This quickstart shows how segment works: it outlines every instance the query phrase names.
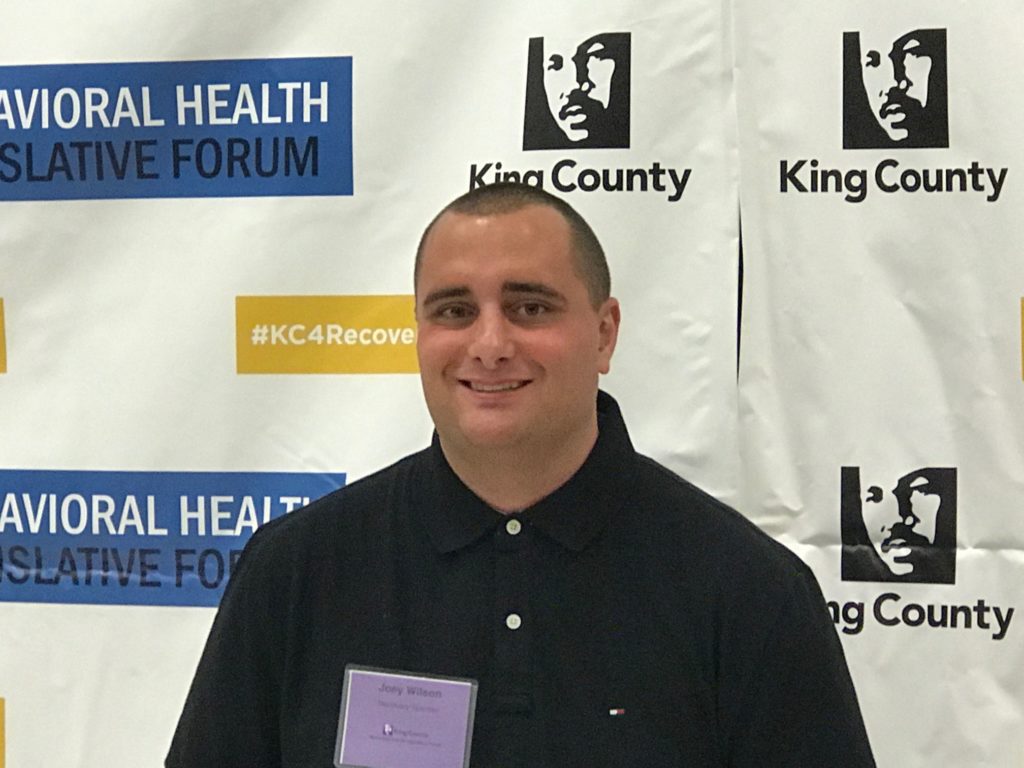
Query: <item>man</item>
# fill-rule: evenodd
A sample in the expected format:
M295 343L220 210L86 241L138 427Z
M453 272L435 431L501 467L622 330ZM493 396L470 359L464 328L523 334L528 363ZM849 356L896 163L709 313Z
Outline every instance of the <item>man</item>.
M877 484L868 488L861 506L853 496L844 493L844 504L854 505L845 514L855 527L855 513L860 511L870 547L856 547L857 536L850 541L853 546L844 551L844 578L874 581L903 581L933 583L953 583L955 578L956 532L956 482L955 469L930 467L915 470L901 476L888 494ZM844 483L859 483L859 478L847 473Z
M335 745L343 671L349 663L479 681L472 749L473 768L869 766L874 764L836 633L810 569L736 513L633 450L614 399L598 390L598 377L609 369L621 319L600 245L586 222L569 205L534 187L503 183L473 190L446 207L425 231L418 250L415 281L419 357L424 395L437 431L431 447L261 529L252 539L225 594L168 757L167 766L329 766Z
M530 39L529 68L524 149L591 147L612 148L629 146L629 87L630 33L604 33L591 36L578 45L559 45L543 38Z
M865 34L847 33L843 36L848 80L857 80L852 93L847 93L847 129L844 144L847 148L872 147L947 147L948 141L945 53L945 29L916 29L899 36L889 45L887 37L880 37L884 44L876 45L866 42ZM850 135L856 122L856 111L870 113L873 124L864 121L859 137Z

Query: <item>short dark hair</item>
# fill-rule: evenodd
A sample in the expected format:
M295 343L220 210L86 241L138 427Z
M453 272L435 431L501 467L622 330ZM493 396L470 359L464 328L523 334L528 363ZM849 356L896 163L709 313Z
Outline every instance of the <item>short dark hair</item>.
M536 186L517 182L500 182L479 187L464 194L452 201L439 212L425 229L417 247L414 271L414 286L417 285L426 240L437 221L447 213L471 215L491 215L515 212L532 205L551 208L560 214L570 229L570 238L575 264L575 270L586 286L593 306L600 307L611 295L610 275L604 251L596 235L583 217L568 203Z

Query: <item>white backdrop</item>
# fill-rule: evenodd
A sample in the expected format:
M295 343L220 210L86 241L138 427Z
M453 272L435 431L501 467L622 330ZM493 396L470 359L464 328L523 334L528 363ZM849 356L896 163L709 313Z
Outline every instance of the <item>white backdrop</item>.
M45 1L6 4L0 90L27 76L54 92L76 79L129 77L121 70L88 68L125 62L157 96L179 82L330 81L332 110L326 123L263 126L272 135L318 130L324 174L316 179L158 179L136 188L128 184L0 181L0 293L6 370L0 378L0 686L5 724L0 766L148 766L161 764L223 585L197 559L213 549L227 560L248 535L244 495L280 514L286 497L309 495L349 482L426 444L431 427L401 342L371 352L353 346L246 346L257 324L407 329L412 256L421 229L437 209L483 173L533 171L556 193L554 170L635 172L649 181L646 191L569 191L564 194L594 225L610 256L614 293L623 301L623 334L606 388L620 400L637 447L743 511L810 562L835 609L880 766L1022 764L1021 643L1014 616L998 641L993 629L884 626L871 613L877 598L886 621L906 604L1015 607L1024 560L1010 502L1022 481L1020 296L1016 128L1024 111L1011 82L1021 9L1010 1L990 4L980 20L955 3L845 6L712 1L523 3L499 9L459 0L365 4L252 2L79 5ZM862 481L885 487L921 466L956 469L956 583L878 583L841 580L841 467L860 467ZM949 148L843 150L843 32L876 29L889 38L917 28L947 30ZM629 146L523 150L530 39L581 41L601 33L627 33ZM873 169L888 157L904 168L1008 167L998 200L981 193L885 193L871 187L860 204L833 193L780 192L780 162L817 159L821 169ZM177 136L256 136L254 126L85 131L55 128L34 134L0 121L0 179L4 142L152 139L157 155ZM123 529L100 535L30 527L41 494L55 499L111 497ZM90 546L151 558L152 571L87 584L81 549ZM741 211L745 265L742 354L737 388L737 295ZM298 373L246 373L250 358L277 365L294 352ZM270 297L286 297L276 315L254 320L242 310ZM181 499L193 513L203 503L206 530L182 532ZM676 201L667 168L690 176ZM337 167L351 146L351 195ZM124 512L130 496L139 503L138 523ZM61 550L74 549L76 585ZM655 163L667 188L655 189Z
M0 498L12 497L0 535L7 571L0 590L0 697L6 701L6 756L11 767L161 765L213 613L212 608L167 605L188 599L169 552L237 549L247 534L217 538L195 532L179 537L177 499L212 505L217 495L231 497L225 528L237 525L244 486L224 473L299 473L257 497L256 504L346 476L350 481L427 444L431 429L415 375L404 373L239 374L247 328L236 328L237 297L291 296L297 312L310 307L305 297L373 297L410 295L412 257L421 229L441 205L469 188L472 165L543 171L550 190L554 165L569 159L572 171L667 168L690 173L683 195L671 202L672 188L632 192L574 191L565 194L595 225L610 255L615 291L625 306L621 350L606 386L619 397L639 446L727 499L736 494L735 320L737 293L736 153L727 16L719 3L562 4L524 2L500 11L456 0L439 4L217 3L73 5L59 2L5 5L5 45L0 64L17 67L61 64L51 71L28 70L53 92L94 64L168 62L148 76L153 99L193 75L174 62L206 62L198 72L213 83L245 79L217 61L252 60L254 92L269 59L351 58L352 194L271 194L250 183L244 196L195 196L168 175L148 185L176 198L135 199L112 184L80 184L90 195L125 195L117 199L11 201L0 206L0 296L4 301L7 367L0 384ZM563 37L575 42L609 31L630 34L630 147L522 150L529 39ZM96 542L85 535L30 533L29 514L39 494L56 493L58 505L72 493L113 498L119 520L129 495L140 502L142 525ZM72 583L60 549L86 545L154 550L156 589L142 589L137 571L127 587L87 585ZM375 323L398 328L406 321L386 310L324 318L348 327ZM155 115L168 120L168 136L142 126L130 138L154 138L158 155L174 137L171 106ZM323 163L345 120L334 114L320 133ZM69 130L36 136L37 142L95 138ZM51 548L40 569L24 554L41 542ZM1 141L27 143L26 133L0 124ZM0 187L7 200L24 193L25 180ZM347 350L324 348L323 355L344 368ZM145 523L149 495L155 496L155 527ZM127 140L130 132L110 130L98 139ZM29 192L41 197L58 186L41 182ZM36 572L61 583L50 587L33 582ZM345 85L331 79L332 106ZM225 130L253 135L245 122Z
M811 563L839 617L845 646L880 766L1016 766L1024 763L1024 715L1020 671L1024 663L1024 636L1013 614L1002 637L994 614L1019 607L1024 561L1017 509L1024 479L1020 295L1024 274L1020 254L1023 153L1017 136L1024 100L1009 82L1021 59L1011 39L1024 20L1020 3L991 3L981 16L956 3L861 3L836 6L807 2L774 5L770 14L759 3L736 5L736 84L740 135L745 286L739 386L743 510ZM859 467L863 498L873 483L886 495L901 477L925 467L955 471L956 485L943 498L956 525L955 583L856 582L841 570L841 467ZM843 32L893 41L913 31L922 43L934 28L945 30L948 79L948 147L844 149ZM887 191L907 171L969 169L973 163L1005 173L999 196L986 175L982 192L969 182L967 191ZM814 192L811 187L812 162L843 174L845 191ZM937 624L955 606L971 607L970 626L930 626L928 605ZM804 159L796 178L808 191L804 193L783 176ZM855 190L858 170L867 173L863 201ZM942 96L932 76L932 103Z

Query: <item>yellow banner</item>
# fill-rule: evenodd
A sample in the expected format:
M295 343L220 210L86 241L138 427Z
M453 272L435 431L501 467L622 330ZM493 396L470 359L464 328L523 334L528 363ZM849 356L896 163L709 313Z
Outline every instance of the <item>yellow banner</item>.
M344 373L349 374L416 373L418 369L415 347L416 333L414 296L410 295L362 295L354 296L236 296L236 356L238 373Z
M0 297L0 373L7 373L6 348L4 314L4 308L3 299ZM2 754L0 754L0 768L3 768ZM2 700L0 700L0 707L2 707ZM0 713L2 713L2 708L0 708ZM2 730L0 730L0 735L2 735Z

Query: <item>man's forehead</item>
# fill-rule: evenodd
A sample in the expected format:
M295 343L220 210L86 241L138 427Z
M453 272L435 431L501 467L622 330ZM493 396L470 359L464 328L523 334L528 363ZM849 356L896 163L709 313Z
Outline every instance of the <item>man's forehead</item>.
M547 57L553 54L561 54L569 58L574 54L590 47L596 42L605 43L609 35L605 32L580 36L544 36L543 41L544 52Z
M902 35L893 42L893 51L898 52L909 49L913 47L920 47L923 51L932 37L927 31L916 29Z
M571 235L569 226L560 213L548 206L530 204L513 210L480 213L447 211L438 218L427 237L424 252L424 258L433 253L442 253L477 246L482 247L502 245L507 248L526 247L541 243L554 247L569 246Z
M875 50L887 55L891 51L904 47L907 40L920 34L921 30L918 24L894 25L885 22L864 27L858 32L862 51Z
M433 295L436 291L461 286L468 287L485 278L493 289L500 286L511 287L563 284L567 269L574 278L582 281L578 273L569 226L559 212L547 206L530 205L516 211L488 214L447 212L436 221L424 245L416 289Z

